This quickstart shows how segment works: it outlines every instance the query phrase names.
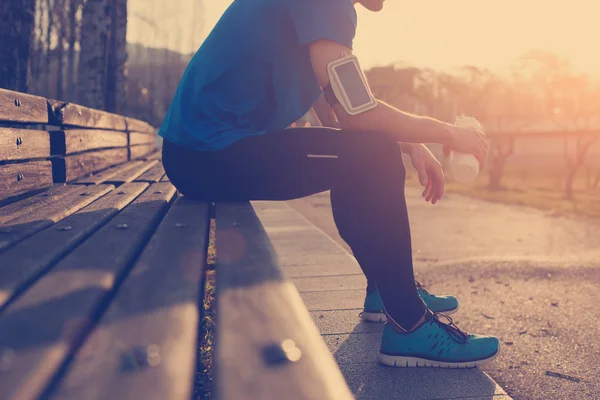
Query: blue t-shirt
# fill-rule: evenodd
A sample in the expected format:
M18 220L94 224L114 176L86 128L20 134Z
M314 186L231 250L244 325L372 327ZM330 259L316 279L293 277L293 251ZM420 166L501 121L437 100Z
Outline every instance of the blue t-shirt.
M332 40L351 48L356 29L357 17L352 0L235 0L226 11L192 59L184 73L159 133L164 138L183 147L205 151L212 151L224 148L243 137L284 129L304 115L312 106L322 93L312 69L307 44L320 39Z

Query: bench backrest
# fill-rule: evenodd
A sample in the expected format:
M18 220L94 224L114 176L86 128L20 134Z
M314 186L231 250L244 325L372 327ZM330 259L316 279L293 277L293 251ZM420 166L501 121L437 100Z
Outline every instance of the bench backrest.
M81 177L133 159L141 158L157 150L155 129L146 122L77 105L7 90L0 89L0 202L7 202L19 196L48 188L53 184L69 182Z

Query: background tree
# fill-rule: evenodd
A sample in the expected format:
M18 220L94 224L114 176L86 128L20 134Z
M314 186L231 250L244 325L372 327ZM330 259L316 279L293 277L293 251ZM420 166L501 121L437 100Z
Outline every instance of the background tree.
M110 0L111 4L111 18L108 63L106 94L106 110L109 111L119 113L124 111L125 91L126 86L125 77L125 67L127 59L127 41L126 37L127 27L127 0Z
M31 38L34 26L35 4L35 0L3 0L0 4L0 45L0 87L24 92L28 92L28 66Z
M78 98L80 103L93 108L106 109L106 94L108 67L108 59L111 13L111 9L108 0L87 0L83 7L83 11L81 35L81 47L78 83L79 91Z

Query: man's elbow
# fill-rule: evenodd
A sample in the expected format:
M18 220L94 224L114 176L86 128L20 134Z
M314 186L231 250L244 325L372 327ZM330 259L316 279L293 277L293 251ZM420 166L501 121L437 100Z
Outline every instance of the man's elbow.
M336 106L336 115L341 129L361 130L370 129L370 122L368 121L373 121L373 115L378 114L381 108L381 104L377 100L377 105L369 110L363 112L355 115L351 115L346 112L340 105Z

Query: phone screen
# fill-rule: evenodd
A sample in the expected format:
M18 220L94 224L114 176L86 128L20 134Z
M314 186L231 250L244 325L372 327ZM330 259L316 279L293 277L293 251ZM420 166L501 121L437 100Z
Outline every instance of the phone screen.
M371 103L371 97L365 86L355 63L353 62L347 62L336 67L335 69L340 79L342 85L349 98L352 107L355 108Z

